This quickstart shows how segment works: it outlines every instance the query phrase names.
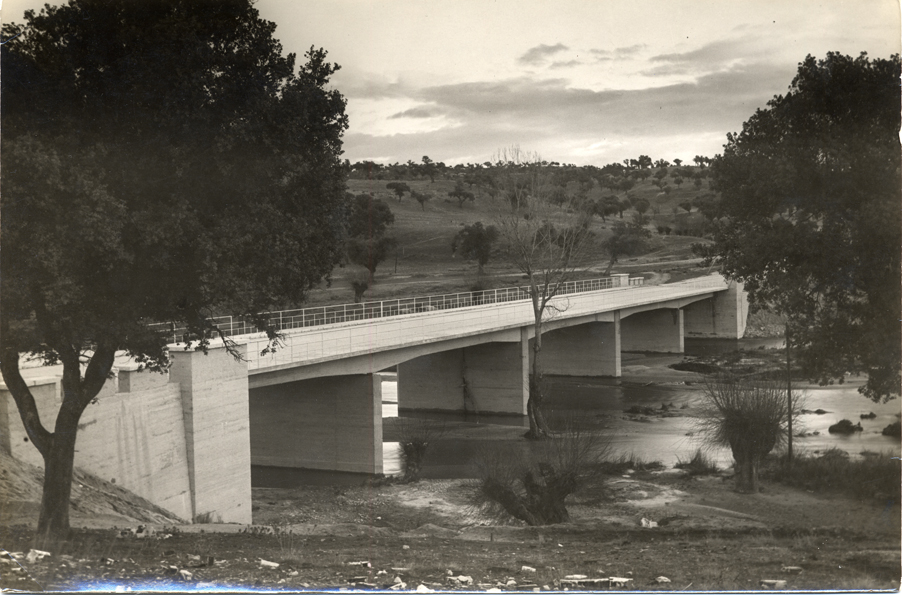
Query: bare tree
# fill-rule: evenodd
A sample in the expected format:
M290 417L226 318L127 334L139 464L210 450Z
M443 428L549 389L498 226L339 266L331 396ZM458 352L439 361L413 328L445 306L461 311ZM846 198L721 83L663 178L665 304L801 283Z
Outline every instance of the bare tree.
M536 439L548 436L548 427L542 411L543 402L541 357L543 321L555 311L551 302L560 292L565 282L571 278L591 235L589 228L591 214L573 205L568 209L557 208L553 202L554 189L548 165L536 154L524 152L516 146L500 150L494 158L498 186L508 199L509 210L498 210L494 218L502 244L512 263L527 279L527 291L532 302L534 317L534 331L533 355L529 378L529 397L527 406L530 428L525 436Z

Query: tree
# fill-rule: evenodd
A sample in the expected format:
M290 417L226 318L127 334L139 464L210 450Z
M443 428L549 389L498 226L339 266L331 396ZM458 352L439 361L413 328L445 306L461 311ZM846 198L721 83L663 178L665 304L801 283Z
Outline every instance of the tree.
M388 205L383 200L364 193L350 198L351 205L348 226L348 235L352 237L379 237L385 234L388 227L394 223L395 218Z
M767 305L788 318L794 358L808 377L824 383L842 382L845 374L866 372L869 378L859 392L876 401L900 395L900 246L902 242L900 172L900 60L897 54L888 59L854 58L830 52L822 61L809 56L801 63L786 95L776 96L744 123L742 133L728 135L724 151L712 164L713 183L720 192L719 218L714 223L714 244L696 249L709 264L718 264L729 277L743 281L753 305Z
M372 281L372 273L365 268L360 268L350 272L348 280L354 292L354 302L359 303L361 302L366 291L370 288Z
M493 244L497 241L499 234L497 228L491 225L484 227L482 223L478 221L473 224L464 226L455 236L452 242L452 253L457 253L459 249L461 255L468 260L475 259L478 265L478 276L482 275L485 266L490 258Z
M461 210L463 208L463 204L468 201L475 201L475 195L471 192L465 190L461 181L457 181L454 189L448 193L449 196L457 200Z
M637 160L638 167L641 169L651 168L653 164L652 160L649 156L645 155L640 155Z
M604 273L605 276L609 275L613 267L621 256L637 254L645 249L650 232L642 226L618 221L614 226L612 235L601 242L601 246L609 255L609 263Z
M581 209L575 208L565 211L555 208L548 198L553 186L547 167L537 155L523 152L516 146L499 152L495 159L499 187L503 188L513 208L496 214L495 221L502 242L512 263L526 278L526 289L531 299L534 316L534 333L532 365L529 376L529 394L527 409L530 428L526 436L533 439L544 438L549 434L543 411L544 400L541 359L543 321L550 313L551 301L571 277L591 237L588 223L591 216Z
M776 446L786 443L791 427L790 420L801 413L799 402L794 400L787 409L785 388L778 381L721 376L706 380L697 423L701 433L711 443L720 446L729 446L736 462L736 489L741 492L754 493L759 492L758 475L760 463Z
M435 179L438 169L436 164L427 156L423 156L421 169L424 175L430 178L430 182L434 183Z
M375 236L366 237L358 236L349 239L347 245L347 254L348 258L352 263L364 267L370 272L371 276L375 274L375 271L379 264L387 258L389 251L397 246L397 240L391 237ZM372 276L369 285L373 284Z
M679 203L679 207L683 209L688 213L690 213L693 207L694 206L692 201L687 200Z
M406 183L402 182L391 182L386 185L386 188L393 191L397 196L400 203L405 192L411 192L410 187Z
M24 25L4 25L2 52L2 237L0 301L0 370L17 406L27 434L45 461L44 486L35 545L49 544L67 534L74 451L80 416L106 382L118 351L134 357L145 368L156 372L168 368L167 337L147 327L150 321L173 321L187 326L188 347L205 350L214 336L223 337L232 354L237 350L212 319L212 314L242 314L276 340L277 332L262 312L303 301L306 291L327 276L340 257L346 210L341 138L347 127L344 97L326 86L338 67L325 61L326 51L311 49L299 69L273 36L275 25L261 19L248 0L224 0L216 3L71 1L67 5L26 12ZM31 352L46 363L62 363L62 399L53 431L45 427L17 363L22 352Z
M432 199L432 194L427 192L422 193L417 191L411 191L411 196L421 205L421 209L425 212L425 203Z
M673 162L677 167L680 167L682 163L682 160L680 159L674 159Z
M663 169L666 169L671 164L666 160L662 159L658 159L654 164L655 167Z

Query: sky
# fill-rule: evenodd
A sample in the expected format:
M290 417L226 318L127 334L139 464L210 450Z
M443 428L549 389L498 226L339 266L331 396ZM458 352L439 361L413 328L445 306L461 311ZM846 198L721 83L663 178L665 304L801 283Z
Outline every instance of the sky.
M502 148L515 146L553 162L600 165L642 155L670 160L720 154L728 132L741 131L742 123L776 94L785 93L805 55L823 57L829 51L883 58L902 51L899 0L389 0L257 0L261 17L274 22L284 50L302 55L312 46L325 48L329 60L342 66L330 83L346 97L350 126L344 137L344 157L351 161L372 160L385 163L419 161L424 155L447 164L488 161ZM2 19L19 21L25 9L43 6L43 0L3 0Z

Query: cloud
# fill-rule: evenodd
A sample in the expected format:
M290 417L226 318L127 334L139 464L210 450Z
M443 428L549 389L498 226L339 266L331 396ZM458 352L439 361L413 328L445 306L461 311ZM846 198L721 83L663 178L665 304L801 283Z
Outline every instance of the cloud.
M574 60L564 61L556 61L552 63L549 67L551 69L555 69L568 68L580 65L582 63L578 60Z
M739 130L745 120L777 93L783 92L794 74L794 66L762 64L737 65L716 73L703 75L694 81L637 90L593 90L571 86L570 79L554 78L535 80L527 77L438 85L414 91L408 99L415 107L387 112L400 118L425 116L416 110L427 109L430 117L440 116L439 125L430 129L380 135L375 131L352 127L345 137L346 156L354 162L368 155L391 155L390 160L406 161L412 155L425 155L450 163L481 154L477 161L487 160L497 148L516 143L525 149L538 151L545 159L565 162L602 164L640 153L651 154L654 147L669 152L656 154L668 159L687 153L713 155L721 150L727 132ZM678 147L680 138L691 139L694 144Z
M646 44L637 44L630 46L617 48L613 51L618 57L622 57L631 56L636 54L646 47Z
M402 111L389 116L389 119L410 118L429 118L442 115L442 111L433 107L421 106Z
M519 63L530 65L538 65L544 62L550 56L562 51L569 50L568 46L558 43L552 46L543 44L533 47L526 51L518 60Z

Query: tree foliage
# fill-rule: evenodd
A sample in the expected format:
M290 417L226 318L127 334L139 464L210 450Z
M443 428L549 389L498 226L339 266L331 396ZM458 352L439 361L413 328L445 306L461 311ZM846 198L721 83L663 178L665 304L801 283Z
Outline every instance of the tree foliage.
M609 263L604 274L608 275L620 257L639 253L644 250L651 233L641 225L634 223L625 223L618 220L613 227L611 236L601 242L601 246L609 255Z
M770 306L789 317L793 347L799 352L798 361L809 376L823 383L842 382L845 373L867 372L868 380L860 392L874 400L891 398L900 394L900 260L902 191L900 187L900 56L871 60L864 54L854 58L831 52L821 61L809 55L801 64L787 94L774 97L765 108L757 110L738 134L729 134L724 153L713 162L713 182L721 197L712 246L698 249L708 262L719 264L728 276L743 281L753 303Z
M26 12L24 25L4 25L2 55L2 269L0 332L3 377L15 400L30 439L45 459L45 487L38 529L39 541L66 533L75 441L79 417L107 380L117 351L125 351L153 370L167 368L166 337L148 328L147 321L181 322L202 349L218 332L212 314L243 314L271 333L261 311L302 301L307 290L327 276L340 257L344 223L344 168L340 159L342 134L347 127L344 97L326 86L338 67L326 62L326 51L311 48L299 69L273 36L275 25L261 19L248 0L125 2L71 0L68 5ZM33 398L18 369L19 353L29 351L49 362L63 363L62 401L53 432L42 424Z
M479 275L483 273L484 266L489 262L493 245L497 240L499 236L497 228L491 225L483 226L482 222L477 221L473 224L464 226L455 236L452 241L452 252L457 254L458 250L462 256L469 260L473 259L477 261Z
M384 235L390 225L394 224L395 218L389 206L383 200L364 193L350 198L350 212L348 224L348 235L352 237L376 237Z

